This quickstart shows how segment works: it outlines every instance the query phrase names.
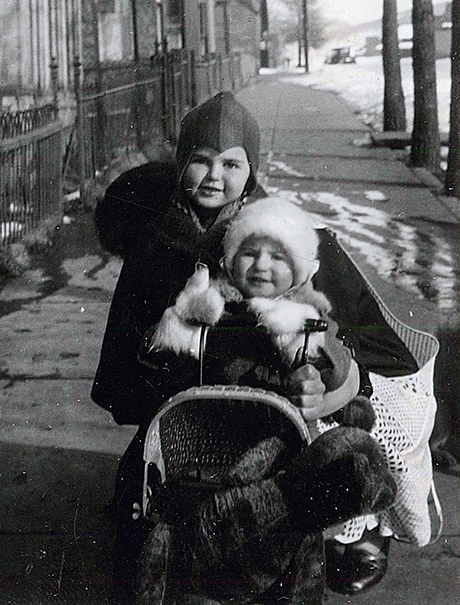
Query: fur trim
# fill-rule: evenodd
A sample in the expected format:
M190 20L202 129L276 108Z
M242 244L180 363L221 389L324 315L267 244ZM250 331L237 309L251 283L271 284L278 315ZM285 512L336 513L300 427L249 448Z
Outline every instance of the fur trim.
M331 303L323 293L314 289L312 282L308 281L297 287L293 288L286 293L282 298L300 303L303 303L314 306L322 317L326 315L333 309Z
M188 280L184 288L178 297L174 306L175 313L180 316L183 320L212 326L218 322L224 311L225 301L223 296L215 284L210 283L208 266L202 264L198 264L194 273Z
M276 334L303 331L304 325L306 319L318 319L327 315L332 308L330 303L324 294L315 290L311 282L306 282L300 286L292 289L281 297L271 299L256 297L249 301L249 308L254 311L259 319L261 324L266 326L269 330Z
M315 290L310 281L289 291L285 296L276 299L254 298L249 301L249 307L255 314L259 323L267 328L272 337L273 342L281 353L285 362L290 364L294 362L298 349L303 347L305 336L304 327L306 319L317 319L324 318L331 309L331 305L324 294ZM315 358L320 356L320 349L325 347L325 334L312 332L310 336L308 346L310 357Z
M320 316L317 310L311 305L283 299L270 299L257 297L250 300L248 306L256 315L260 324L264 325L273 334L277 335L302 331L306 320L309 319L319 319Z
M307 319L319 319L320 315L312 305L286 300L278 300L259 298L254 298L249 303L250 308L256 313L259 323L267 328L275 345L281 353L285 363L293 364L298 350L303 347L305 339L304 325ZM320 347L324 347L324 333L311 333L309 340L309 357L318 357Z
M187 354L198 358L199 353L196 341L201 325L213 326L218 323L225 310L225 303L231 300L242 301L241 293L226 280L210 280L208 267L203 264L198 264L194 273L188 280L184 288L178 296L175 305L166 309L150 340L146 345L149 351L170 350L177 354Z
M208 266L199 264L179 295L174 306L166 309L148 345L148 351L170 350L177 354L183 353L197 357L195 334L199 324L210 326L216 325L224 314L226 302L241 302L243 298L240 292L225 278L210 280ZM248 307L255 315L259 324L266 327L286 363L292 364L299 348L303 346L305 337L304 328L306 319L319 319L326 316L331 309L331 304L323 293L315 290L311 282L307 282L293 289L280 298L253 298L248 301ZM324 333L314 331L309 338L309 355L314 358L319 356L319 349L324 346Z
M215 326L224 314L226 302L239 302L243 300L241 293L225 278L210 280L207 265L198 265L195 271L178 297L174 306L166 310L154 333L149 346L149 351L170 349L176 353L191 353L191 330L199 329L198 324ZM297 350L304 345L304 324L307 319L318 319L327 315L332 307L324 294L315 290L309 281L300 286L292 289L282 297L271 299L257 297L248 301L248 307L254 313L259 324L267 328L285 361L290 364L294 361ZM324 346L324 333L312 333L309 340L309 354L312 358L319 356L319 348Z

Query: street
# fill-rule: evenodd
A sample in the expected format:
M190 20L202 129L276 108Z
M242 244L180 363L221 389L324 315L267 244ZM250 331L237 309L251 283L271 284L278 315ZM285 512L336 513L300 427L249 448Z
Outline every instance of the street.
M0 285L0 395L1 399L0 444L3 463L0 486L0 535L5 557L0 562L0 604L106 604L110 581L110 556L114 527L101 512L111 494L117 463L136 427L117 426L108 414L92 403L89 396L112 294L122 263L102 251L94 236L91 215L77 215L70 224L60 226L56 246L36 257L29 271ZM439 443L458 443L460 434L458 404L459 263L458 210L443 198L436 197L404 163L403 152L372 148L362 144L368 130L350 107L331 92L311 89L290 75L260 77L237 96L253 112L260 124L262 136L261 182L268 192L281 194L310 210L316 222L331 228L392 310L405 323L437 335L442 346L437 371L439 411L436 430ZM434 473L444 513L444 534L437 543L420 550L399 542L391 545L389 573L373 591L351 598L328 592L325 601L330 605L347 603L381 605L454 605L459 602L460 553L459 466Z

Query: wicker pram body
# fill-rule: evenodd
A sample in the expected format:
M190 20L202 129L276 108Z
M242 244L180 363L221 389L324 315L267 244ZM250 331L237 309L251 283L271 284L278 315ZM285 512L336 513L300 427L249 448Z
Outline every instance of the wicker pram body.
M282 459L296 456L305 442L311 443L309 430L298 409L285 398L273 392L249 387L220 385L194 387L179 393L165 402L151 422L145 439L144 460L143 515L148 515L150 501L149 480L149 469L152 464L158 469L163 485L182 483L192 491L198 487L202 490L223 488L229 484L228 475L229 471L247 451L266 439L277 437L287 446Z
M251 560L263 561L250 549L259 548L258 541L247 545L247 552L238 554L235 572L233 564L223 570L219 563L215 568L212 563L204 576L191 571L184 574L175 562L170 562L170 552L177 552L184 548L181 537L187 522L204 501L209 501L215 493L235 486L233 471L246 453L251 452L251 458L261 443L283 444L281 449L274 448L275 456L268 459L264 456L258 460L248 474L248 484L257 478L253 475L261 470L264 476L269 476L298 455L304 445L312 442L309 430L299 410L287 399L271 391L243 386L214 385L193 387L170 398L160 409L152 420L145 439L144 456L143 513L148 520L153 520L156 524L146 543L138 577L138 604L143 605L154 603L158 605L182 605L193 602L197 605L226 604L245 605L253 600L250 576L246 575L246 567L252 568ZM280 562L292 558L278 553L300 540L298 532L287 531L283 522L270 549L276 554L264 555L267 560L272 556L281 570L288 564ZM151 489L149 483L152 465L162 486ZM262 579L265 583L270 575L277 576L271 564L270 571L264 570ZM322 536L317 536L320 557L322 552ZM236 485L245 485L240 474Z

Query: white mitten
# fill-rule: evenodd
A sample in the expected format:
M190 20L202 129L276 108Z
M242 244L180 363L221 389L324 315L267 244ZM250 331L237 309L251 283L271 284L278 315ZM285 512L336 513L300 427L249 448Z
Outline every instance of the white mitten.
M213 282L210 282L208 266L198 262L194 274L189 278L183 290L179 295L173 308L176 314L180 316L184 320L212 326L216 324L222 315L224 310L225 302L224 298Z
M168 350L173 352L177 355L184 354L199 358L199 347L201 327L184 321L174 310L173 306L166 310L157 326L147 332L144 337L141 349L146 354L154 352Z

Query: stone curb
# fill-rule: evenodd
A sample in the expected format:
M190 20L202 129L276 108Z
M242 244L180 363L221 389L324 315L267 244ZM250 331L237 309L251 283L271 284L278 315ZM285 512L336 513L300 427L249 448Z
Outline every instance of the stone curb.
M433 191L432 192L443 206L460 222L460 200L453 196L447 196L443 194L444 185L440 180L425 168L411 168L421 182Z

